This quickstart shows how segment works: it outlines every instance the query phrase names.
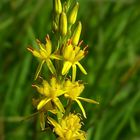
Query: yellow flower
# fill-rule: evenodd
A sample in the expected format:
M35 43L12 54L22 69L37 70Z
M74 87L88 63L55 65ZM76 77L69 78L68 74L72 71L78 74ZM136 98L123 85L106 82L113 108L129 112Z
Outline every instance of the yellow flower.
M84 58L84 57L87 53L87 47L85 47L82 51L80 48L81 43L82 45L82 41L80 42L78 46L74 46L71 44L71 40L69 40L67 44L66 43L66 47L65 45L63 49L63 54L64 62L62 70L62 75L63 75L67 74L71 67L72 67L72 81L75 81L76 75L76 64L84 74L87 74L86 70L83 67L79 62L80 60Z
M54 103L61 112L65 112L64 108L58 97L64 94L66 91L62 89L62 87L60 83L58 83L55 77L52 77L50 81L50 84L45 80L44 79L41 86L37 85L33 85L33 87L36 87L38 92L42 95L42 98L40 102L38 103L37 108L39 110L41 109L50 102L50 101Z
M50 40L49 35L47 35L46 40L46 44L42 44L38 39L37 42L38 44L40 49L39 50L35 50L31 48L27 48L33 55L41 60L41 61L37 69L35 76L35 80L36 80L41 70L44 63L46 62L46 63L48 67L52 73L52 74L56 74L56 71L54 66L51 60L52 59L62 60L61 59L61 57L60 56L56 54L52 54L52 45Z
M62 119L60 123L58 123L53 119L49 117L48 118L49 122L54 126L54 131L58 136L58 140L86 140L85 133L84 131L80 130L82 125L81 124L80 119L77 115L73 114L69 114L71 115L67 116L63 119Z
M42 130L46 129L45 128L45 112L49 111L50 112L54 114L58 113L57 112L57 111L52 104L50 100L44 107L43 106L41 110L39 110L38 114L39 112L40 125ZM42 99L33 99L32 102L34 107L38 107L37 106L41 100Z
M84 117L86 118L86 114L84 109L80 101L80 100L84 100L83 101L95 104L100 104L96 101L91 99L80 97L79 97L82 92L84 89L84 85L78 81L74 82L71 82L70 80L66 80L68 81L65 81L64 85L65 89L67 92L66 91L65 96L66 98L70 98L72 100L76 101L80 108L82 112Z

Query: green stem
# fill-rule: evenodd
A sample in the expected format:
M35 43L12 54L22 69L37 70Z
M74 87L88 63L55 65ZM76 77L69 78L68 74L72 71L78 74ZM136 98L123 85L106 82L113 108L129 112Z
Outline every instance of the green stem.
M64 117L68 115L69 114L71 109L72 101L71 99L68 99L68 103L66 107L66 111Z

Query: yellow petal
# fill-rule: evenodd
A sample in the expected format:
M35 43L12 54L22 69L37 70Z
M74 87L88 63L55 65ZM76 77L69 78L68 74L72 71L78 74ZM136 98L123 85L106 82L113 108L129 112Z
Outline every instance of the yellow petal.
M62 104L59 99L60 98L54 98L53 101L57 107L58 107L60 111L64 113L65 111L65 110Z
M42 84L44 87L45 88L50 88L50 86L48 82L49 81L44 80L43 79Z
M65 60L67 60L71 59L71 57L74 51L73 52L73 47L70 43L69 45L66 45L63 49L63 56Z
M57 55L53 54L50 56L50 58L60 60L62 60L62 56Z
M50 98L48 99L44 98L46 99L42 99L37 106L38 111L39 110L47 104L51 99Z
M53 76L50 81L51 88L52 87L56 88L54 87L57 85L57 81L55 77Z
M50 40L49 35L47 35L46 40L46 50L49 55L51 54L52 49L52 45Z
M34 87L35 87L40 94L44 95L44 90L43 86L33 85L31 86Z
M45 50L45 45L42 43L41 42L39 39L36 39L36 41L38 45L41 50Z
M86 75L87 75L87 73L85 69L84 70L83 66L78 62L76 63L82 72Z
M84 117L86 118L86 114L84 109L81 103L78 99L75 99L75 100L79 106L82 112Z
M54 110L47 110L53 114L57 114L57 110L53 109Z
M76 64L72 65L72 82L74 82L76 77L76 65L74 65Z
M77 54L75 58L76 61L80 61L85 55L84 56L84 51L82 50L80 50Z
M27 48L27 50L31 52L35 57L41 58L41 56L39 52L31 48Z
M49 81L43 80L42 85L43 83L43 95L48 96L50 96L50 88L51 88L48 82Z
M54 66L50 59L48 60L46 60L47 65L52 74L56 74L56 71Z
M71 62L67 61L65 61L63 65L62 74L63 75L65 75L69 70L72 65Z
M100 103L96 101L91 99L79 97L77 97L77 98L86 102L95 104L99 104Z
M75 52L76 56L79 52L80 50L80 47L79 46L75 46L75 50L74 48Z
M41 112L40 115L40 125L42 130L46 129L45 128L45 117L44 119L45 115L44 117L44 112Z
M55 133L60 137L56 139L59 140L67 140L65 138L65 134L64 130L61 126L59 127L55 127L54 129Z
M63 132L61 127L55 120L50 117L47 117L48 120L51 124L52 125L54 126L54 130L56 133L57 134L62 137L63 137Z
M73 134L72 130L68 130L67 132L66 139L70 140L72 138Z
M47 118L51 124L55 127L60 127L60 126L55 120L50 117L47 117Z
M62 95L68 91L62 90L58 90L57 89L56 94L57 97Z
M45 61L43 59L39 64L36 71L34 79L35 81L38 77L40 72Z

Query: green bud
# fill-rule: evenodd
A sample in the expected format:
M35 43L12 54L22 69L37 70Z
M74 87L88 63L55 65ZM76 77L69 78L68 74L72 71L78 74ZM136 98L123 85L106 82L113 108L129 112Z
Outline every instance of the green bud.
M70 24L74 24L76 22L78 10L79 8L79 3L77 2L70 13L69 18L69 22Z
M67 17L65 13L63 11L60 16L59 28L60 32L63 36L67 34Z
M81 22L78 22L78 24L73 34L71 40L72 38L72 43L73 45L77 45L79 41L81 33L82 27L82 26Z
M62 11L62 7L61 0L54 0L54 9L57 14L60 14Z
M53 30L54 31L58 31L58 26L56 22L54 20L52 24Z

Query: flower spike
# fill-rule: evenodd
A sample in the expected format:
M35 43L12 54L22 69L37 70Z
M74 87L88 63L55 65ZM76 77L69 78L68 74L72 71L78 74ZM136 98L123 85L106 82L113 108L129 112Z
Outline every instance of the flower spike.
M52 30L52 38L47 34L45 38L45 43L42 43L40 40L36 39L37 44L39 49L34 49L30 47L27 48L28 51L32 53L32 55L38 58L39 62L35 75L34 80L38 80L31 86L40 94L34 99L33 97L32 102L33 105L36 109L38 111L31 116L39 115L40 126L42 131L49 129L56 135L58 140L86 140L86 136L85 132L81 130L83 124L81 121L82 116L77 113L72 113L72 106L75 101L79 108L84 118L87 118L86 113L86 108L82 105L82 101L89 103L95 104L99 104L99 102L92 99L81 97L81 95L84 90L85 86L85 82L78 80L77 82L77 67L86 76L87 72L83 66L80 61L87 55L88 51L88 45L83 48L83 40L80 41L80 39L82 28L82 23L80 22L76 23L77 19L77 16L79 8L79 3L77 2L72 6L72 0L65 0L61 3L62 0L53 0L53 11L52 20L53 18L52 25L53 29ZM45 71L47 69L42 69L44 65L46 65L50 73L49 77L46 79L44 79ZM73 31L73 26L75 28Z

